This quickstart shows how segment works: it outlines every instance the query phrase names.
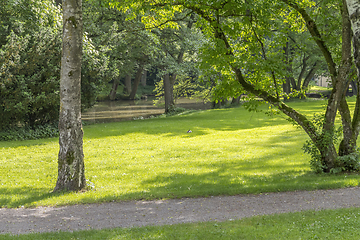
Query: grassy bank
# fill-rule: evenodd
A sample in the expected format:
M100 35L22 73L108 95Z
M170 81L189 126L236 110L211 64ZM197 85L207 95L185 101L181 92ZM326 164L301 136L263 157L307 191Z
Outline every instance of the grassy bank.
M293 126L281 115L271 117L261 113L250 113L242 108L233 108L194 112L172 117L84 126L84 145L86 176L92 189L81 193L50 193L55 185L57 174L58 138L31 141L9 142L0 142L0 206L5 207L76 204L121 200L170 198L250 193L337 188L359 185L359 176L353 174L331 175L314 175L309 168L309 156L304 154L301 148L307 137L303 131ZM323 110L324 101L295 102L290 104L309 115ZM190 128L193 133L186 133Z

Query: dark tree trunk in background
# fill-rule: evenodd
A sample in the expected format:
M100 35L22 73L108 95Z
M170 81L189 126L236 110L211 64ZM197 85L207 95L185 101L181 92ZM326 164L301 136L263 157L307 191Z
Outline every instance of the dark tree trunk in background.
M125 78L125 86L124 90L127 95L129 95L131 92L131 75L126 75Z
M129 99L133 100L134 98L135 100L136 93L140 82L142 77L145 64L146 63L140 63L137 71L136 74L133 84L132 90L129 96Z
M165 74L163 80L164 86L165 104L165 113L168 113L172 111L173 110L175 106L173 92L173 82L174 81L170 80L174 78L172 76L171 79L169 73Z
M143 74L141 78L141 83L144 88L146 86L147 76L147 70L144 70Z
M64 0L62 4L63 14L63 37L60 84L60 105L59 128L59 142L60 148L58 158L58 179L54 191L77 191L83 189L86 185L86 181L84 171L83 138L83 134L81 118L81 75L82 53L82 0Z
M309 72L308 73L304 80L302 87L301 86L302 90L303 90L307 89L310 82L313 78L315 75L315 74L319 67L319 63L318 65L316 61L313 66Z
M113 83L112 89L111 90L109 94L109 99L112 101L116 99L117 90L119 85L120 81L119 79L115 79Z

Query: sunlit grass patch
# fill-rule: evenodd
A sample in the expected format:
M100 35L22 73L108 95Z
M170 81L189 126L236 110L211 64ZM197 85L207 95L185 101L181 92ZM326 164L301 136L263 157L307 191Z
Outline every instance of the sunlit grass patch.
M230 195L248 193L336 188L358 185L359 180L358 175L316 175L311 172L309 166L309 156L304 154L301 148L307 137L304 132L285 120L284 115L268 116L262 113L248 112L242 108L235 108L193 112L173 117L91 125L84 127L84 146L86 177L92 189L81 193L50 193L55 186L57 174L58 139L51 139L17 142L0 142L0 205L7 207L50 205L57 205L140 199L174 198L219 195ZM323 107L324 101L290 103L297 109L314 109L308 112L309 116ZM190 128L192 133L186 133Z

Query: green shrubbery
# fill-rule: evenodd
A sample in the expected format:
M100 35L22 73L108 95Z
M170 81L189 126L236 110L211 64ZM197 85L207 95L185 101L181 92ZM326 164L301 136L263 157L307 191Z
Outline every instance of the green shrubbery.
M359 152L357 149L356 151L347 155L337 157L334 163L334 168L330 169L330 173L351 172L360 172L360 163ZM326 172L326 164L318 148L313 141L307 140L303 147L304 152L309 154L311 156L310 165L314 172L319 173ZM328 147L331 142L337 144L342 136L342 127L329 131L325 134L321 134L322 138L319 142L323 148ZM321 132L324 119L324 115L315 113L313 118L313 122L318 132Z
M60 9L50 1L43 1L28 5L32 7L20 8L33 0L21 0L17 4L10 2L0 4L1 19L5 30L0 36L0 123L1 140L19 139L37 138L41 136L48 137L54 134L51 126L57 123L59 114L59 95L61 52L61 18ZM97 94L102 85L102 74L106 68L106 58L96 50L91 41L85 35L84 39L82 77L82 108L90 108L95 102ZM28 23L27 18L35 20Z
M40 125L35 128L32 128L28 126L22 127L14 127L6 129L0 132L0 141L4 141L25 140L30 140L42 138L47 138L54 137L58 136L58 128L56 124L46 124L44 125Z

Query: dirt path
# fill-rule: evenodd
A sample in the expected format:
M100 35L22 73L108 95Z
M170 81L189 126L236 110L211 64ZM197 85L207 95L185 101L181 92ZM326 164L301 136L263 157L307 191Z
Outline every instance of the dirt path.
M33 209L20 208L18 209L0 209L0 233L5 233L20 234L33 232L70 231L89 229L96 229L122 227L128 227L150 225L160 225L190 222L209 221L222 221L232 219L238 219L250 216L310 210L330 209L354 207L360 207L360 187L343 189L329 190L288 192L253 195L221 196L215 197L189 199L191 198L160 201L146 201L116 202L100 204L79 205L60 207L41 207Z

